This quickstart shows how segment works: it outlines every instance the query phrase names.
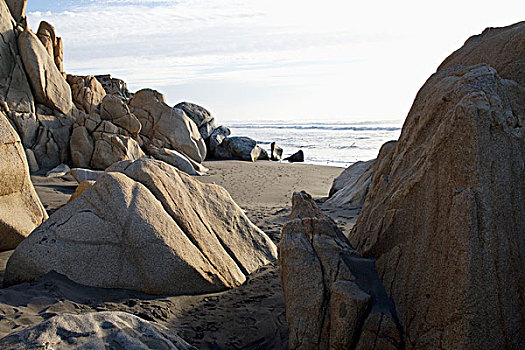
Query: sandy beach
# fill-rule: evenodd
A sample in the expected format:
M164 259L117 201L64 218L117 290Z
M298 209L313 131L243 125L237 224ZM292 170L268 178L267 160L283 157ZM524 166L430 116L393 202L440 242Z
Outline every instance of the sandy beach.
M237 288L214 294L183 296L153 296L132 291L86 287L73 282L62 276L51 273L35 282L22 284L0 290L0 337L61 313L82 313L88 311L118 310L128 312L147 320L155 321L165 326L199 349L251 349L262 348L287 349L287 332L284 299L276 263L264 267L250 276L245 284ZM255 163L236 161L208 161L204 164L209 170L209 174L197 178L203 182L218 184L226 188L236 202L243 208L250 219L277 243L280 238L280 231L290 212L292 192L304 190L310 193L321 203L327 195L333 180L343 169L334 167L261 161ZM72 177L52 178L33 176L34 185L46 209L50 214L65 204L78 185ZM344 229L355 220L357 212L325 209ZM6 263L12 251L0 253L0 278L2 278Z

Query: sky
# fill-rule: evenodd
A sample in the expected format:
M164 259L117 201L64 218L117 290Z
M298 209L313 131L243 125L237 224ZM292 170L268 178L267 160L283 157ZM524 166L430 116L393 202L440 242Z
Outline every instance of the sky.
M420 1L336 0L313 1L305 0L98 0L28 0L27 16L30 27L36 31L41 20L50 22L64 41L64 66L67 73L83 75L109 74L126 81L132 92L147 87L163 92L170 106L182 101L194 102L209 109L218 120L294 120L355 121L404 120L418 90L446 57L461 46L468 37L480 33L487 27L506 26L525 19L525 1L521 0L465 0Z

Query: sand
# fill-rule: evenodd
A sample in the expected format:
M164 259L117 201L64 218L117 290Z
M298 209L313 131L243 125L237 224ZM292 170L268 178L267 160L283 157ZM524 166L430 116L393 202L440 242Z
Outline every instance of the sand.
M52 273L32 283L27 283L0 290L0 338L8 334L61 313L80 313L88 311L120 310L164 325L199 349L287 349L287 331L284 302L277 263L264 267L250 276L245 284L237 288L220 293L191 296L153 296L131 291L88 287L77 284L60 275ZM291 209L290 199L293 191L305 190L311 194L321 203L328 193L333 180L344 169L332 167L259 161L255 163L235 161L209 161L204 164L210 169L209 174L198 178L203 182L223 185L239 205L244 209L251 220L278 243L282 224L286 221ZM72 177L52 178L32 176L35 187L46 209L52 213L65 204L75 189L77 184ZM337 221L341 228L347 231L355 223L357 211L328 208L324 210ZM0 252L0 282L3 277L6 262L12 252Z

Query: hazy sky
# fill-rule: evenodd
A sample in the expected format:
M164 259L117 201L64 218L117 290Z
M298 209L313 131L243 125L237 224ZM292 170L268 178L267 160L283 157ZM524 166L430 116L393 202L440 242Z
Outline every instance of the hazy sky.
M486 27L508 25L525 19L525 0L494 0L391 1L227 0L186 0L174 1L152 0L68 0L64 1L28 0L28 17L30 26L35 32L41 19L49 21L64 40L65 70L74 74L111 74L126 81L132 92L144 87L154 88L165 94L170 105L185 100L195 102L211 110L219 120L321 119L332 120L401 120L405 118L417 91L442 60L461 45L469 36L480 33Z

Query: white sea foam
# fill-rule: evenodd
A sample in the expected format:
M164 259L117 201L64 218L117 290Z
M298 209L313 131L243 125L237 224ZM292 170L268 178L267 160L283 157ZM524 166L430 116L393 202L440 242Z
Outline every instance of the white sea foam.
M375 158L382 144L390 140L398 140L402 125L402 121L375 122L321 122L257 121L243 122L233 121L221 123L231 128L232 136L247 136L257 140L262 147L269 150L271 142L275 142L284 149L285 156L292 154L301 149L305 152L305 163L342 167L346 167L357 161Z

